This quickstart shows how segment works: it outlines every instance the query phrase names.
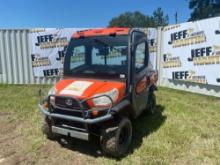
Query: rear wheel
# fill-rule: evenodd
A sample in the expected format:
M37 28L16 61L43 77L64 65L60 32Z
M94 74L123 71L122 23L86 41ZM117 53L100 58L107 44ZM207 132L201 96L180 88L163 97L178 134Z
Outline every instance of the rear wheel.
M103 130L101 136L100 140L102 151L107 155L115 157L119 157L125 155L128 150L128 148L131 142L132 136L132 126L130 120L127 118L122 118L122 119L116 127L106 128L108 129Z
M154 93L152 93L154 92L150 93L148 99L147 110L148 114L153 115L155 113L156 109L156 97Z

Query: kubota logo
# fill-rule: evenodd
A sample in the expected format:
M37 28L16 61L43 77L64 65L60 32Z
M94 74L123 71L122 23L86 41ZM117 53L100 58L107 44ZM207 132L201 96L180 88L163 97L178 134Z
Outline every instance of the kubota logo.
M73 102L72 103L72 99L66 99L65 101L66 105L71 106L72 106Z

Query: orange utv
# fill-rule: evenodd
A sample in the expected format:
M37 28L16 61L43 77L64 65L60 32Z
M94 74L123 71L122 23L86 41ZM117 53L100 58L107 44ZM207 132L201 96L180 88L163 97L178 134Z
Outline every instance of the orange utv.
M50 89L46 98L39 104L39 108L44 115L43 131L49 139L61 136L67 136L88 141L93 135L99 138L102 151L109 156L119 157L123 155L127 152L132 139L132 128L131 119L135 119L145 110L152 114L155 112L156 99L154 93L156 88L155 84L157 80L157 73L148 67L149 60L148 45L148 41L146 35L141 31L137 29L121 28L106 28L102 29L94 29L76 32L72 36L66 51L64 63L64 77Z

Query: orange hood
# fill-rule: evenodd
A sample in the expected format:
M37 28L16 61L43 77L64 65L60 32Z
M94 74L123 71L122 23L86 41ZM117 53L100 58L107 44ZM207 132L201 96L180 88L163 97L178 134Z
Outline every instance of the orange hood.
M84 99L92 97L95 95L100 94L111 91L111 90L116 89L117 89L119 94L118 95L117 99L114 101L116 102L120 101L124 96L125 95L125 91L126 85L124 82L110 81L83 79L66 79L59 81L55 86L55 94L61 96L68 96L75 97L80 99Z

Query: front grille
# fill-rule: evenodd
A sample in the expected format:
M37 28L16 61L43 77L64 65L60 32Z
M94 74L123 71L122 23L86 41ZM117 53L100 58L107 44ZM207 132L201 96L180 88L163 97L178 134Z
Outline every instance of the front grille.
M79 101L73 98L69 97L56 96L55 98L55 102L56 106L61 107L75 109L81 109ZM85 109L88 107L85 105L83 105L83 108Z
M63 115L73 116L83 118L83 114L82 110L76 111L69 110L57 108L53 108L52 106L52 113L55 113Z
M84 110L88 110L88 106L87 103L82 104L82 107L80 107L80 102L77 100L71 97L57 96L55 96L55 100L54 104L50 104L50 109L52 113L55 113L63 115L73 116L83 118L83 112ZM71 105L69 104L68 103L69 100L71 103Z

